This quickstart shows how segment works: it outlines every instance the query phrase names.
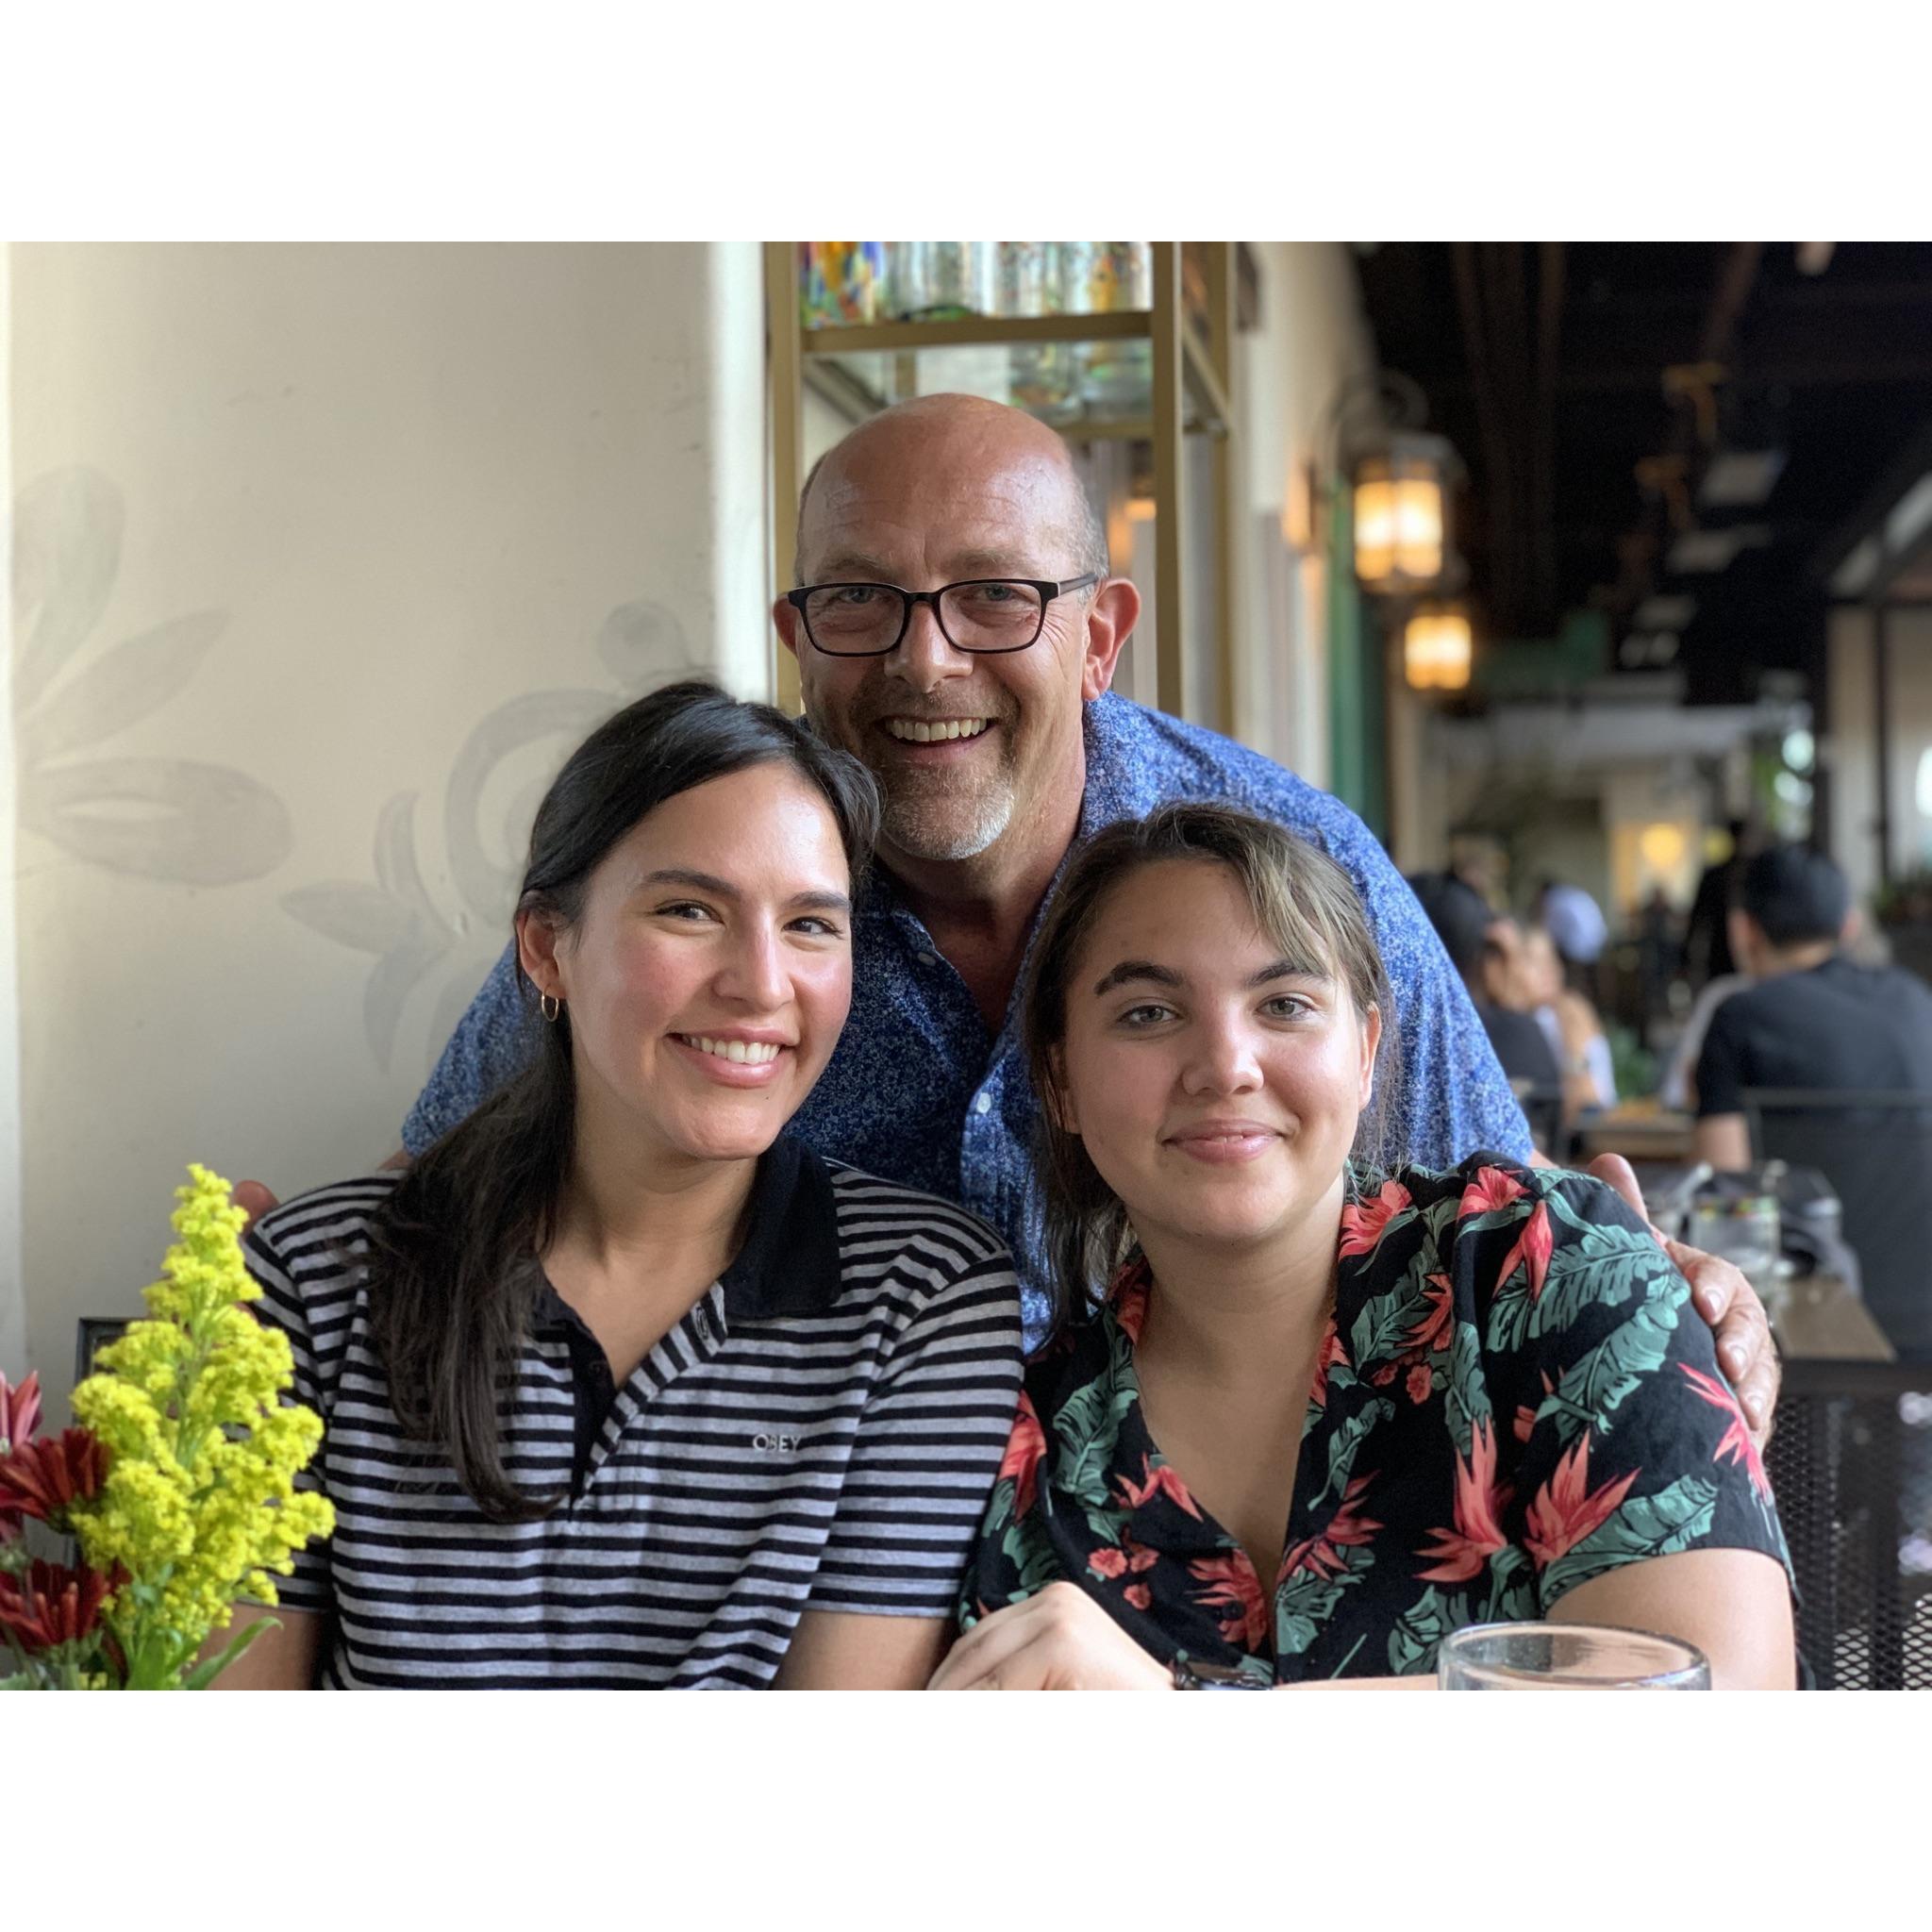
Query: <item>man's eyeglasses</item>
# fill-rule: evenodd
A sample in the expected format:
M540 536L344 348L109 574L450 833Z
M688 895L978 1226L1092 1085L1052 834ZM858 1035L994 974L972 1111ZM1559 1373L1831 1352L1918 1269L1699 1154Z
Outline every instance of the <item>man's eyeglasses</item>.
M822 653L841 657L890 655L905 638L915 605L928 604L946 641L963 653L994 654L1021 651L1036 642L1043 629L1047 606L1058 596L1101 582L1099 575L1091 573L1069 580L984 579L952 583L931 591L914 592L892 586L862 582L820 584L788 591L787 600L800 612L808 640Z

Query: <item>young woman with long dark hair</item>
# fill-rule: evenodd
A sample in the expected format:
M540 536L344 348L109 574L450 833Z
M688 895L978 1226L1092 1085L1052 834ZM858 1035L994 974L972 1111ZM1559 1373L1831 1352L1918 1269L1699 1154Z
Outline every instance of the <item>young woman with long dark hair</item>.
M337 1509L334 1537L301 1557L270 1632L222 1679L225 1685L687 1686L920 1684L940 1659L962 1569L1010 1425L1021 1362L1019 1292L1005 1248L986 1225L954 1207L822 1159L782 1132L827 1061L850 1004L852 901L877 827L877 797L863 768L777 711L687 682L621 710L572 756L537 811L515 921L519 962L541 1046L528 1069L414 1163L294 1199L253 1226L245 1243L265 1315L291 1337L298 1397L322 1412L326 1431L312 1474Z
M962 1637L935 1678L937 1688L1254 1686L1428 1676L1444 1635L1474 1623L1546 1619L1661 1631L1701 1647L1719 1685L1790 1685L1793 1661L1788 1557L1760 1461L1680 1273L1633 1212L1602 1182L1479 1153L1448 1172L1383 1164L1378 1140L1390 991L1355 889L1331 860L1274 824L1215 807L1180 805L1105 830L1074 855L1036 941L1024 1011L1029 1058L1041 1104L1058 1338L1035 1358L961 1603Z

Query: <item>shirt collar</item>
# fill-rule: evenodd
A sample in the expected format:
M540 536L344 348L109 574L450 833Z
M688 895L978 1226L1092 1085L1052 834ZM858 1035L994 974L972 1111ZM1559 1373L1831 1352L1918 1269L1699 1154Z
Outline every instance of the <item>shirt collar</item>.
M838 1298L841 1276L836 1199L828 1165L800 1140L783 1135L759 1160L747 1210L750 1230L742 1249L722 1276L727 1319L758 1320L823 1311Z

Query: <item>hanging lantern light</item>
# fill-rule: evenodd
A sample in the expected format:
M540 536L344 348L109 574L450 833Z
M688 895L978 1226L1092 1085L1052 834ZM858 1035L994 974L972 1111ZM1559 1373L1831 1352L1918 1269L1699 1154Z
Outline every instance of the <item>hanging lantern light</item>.
M1406 683L1413 690L1461 691L1470 684L1473 651L1473 628L1466 609L1457 605L1424 605L1409 616L1402 636Z
M1398 430L1357 457L1353 469L1354 558L1357 577L1366 591L1380 595L1410 595L1452 588L1459 568L1452 541L1450 495L1460 468L1451 445L1440 436Z

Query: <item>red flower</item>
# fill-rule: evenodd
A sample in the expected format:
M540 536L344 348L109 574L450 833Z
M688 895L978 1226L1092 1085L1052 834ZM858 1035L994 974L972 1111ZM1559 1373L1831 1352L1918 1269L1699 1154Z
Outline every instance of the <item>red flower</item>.
M1513 1425L1513 1432L1519 1441L1527 1442L1532 1435L1537 1409L1524 1404L1516 1410ZM1545 1397L1554 1391L1554 1383L1546 1373L1541 1377Z
M1519 1263L1526 1265L1529 1292L1533 1302L1541 1297L1553 1247L1553 1236L1546 1206L1539 1202L1518 1239L1504 1260L1497 1280L1498 1291L1509 1279Z
M1745 1468L1759 1497L1769 1502L1772 1491L1758 1451L1732 1390L1722 1381L1705 1374L1688 1364L1679 1365L1702 1400L1731 1417L1730 1424L1713 1453L1713 1460L1734 1459Z
M10 1387L4 1375L0 1375L0 1457L28 1441L38 1424L41 1407L38 1373L30 1373L17 1389ZM23 1517L0 1501L0 1541L10 1538L21 1529Z
M1014 1509L1015 1520L1026 1517L1032 1507L1037 1491L1038 1467L1047 1448L1044 1433L1029 1396L1023 1389L1009 1439L996 1480L1012 1477L1016 1483Z
M1411 1402L1419 1406L1427 1401L1434 1386L1432 1373L1426 1365L1419 1363L1411 1367L1406 1379L1406 1391Z
M1365 1544L1386 1525L1357 1514L1368 1486L1375 1479L1372 1473L1352 1478L1340 1507L1322 1531L1285 1552L1281 1572L1282 1580L1305 1568L1328 1580L1341 1574L1344 1568L1338 1552L1341 1546Z
M1151 1608L1151 1591L1146 1584L1134 1584L1126 1587L1124 1593L1126 1602L1139 1611L1145 1612Z
M1334 1316L1331 1312L1315 1366L1310 1400L1315 1407L1324 1407L1327 1394L1327 1372L1332 1365L1349 1366L1349 1358L1341 1338Z
M1343 1257L1371 1252L1377 1245L1390 1223L1412 1205L1412 1197L1406 1188L1393 1180L1384 1182L1376 1195L1358 1204L1344 1205L1341 1214L1342 1237L1338 1253Z
M53 1521L74 1502L97 1495L105 1476L109 1453L88 1429L70 1426L59 1438L24 1443L0 1458L0 1513Z
M1124 1475L1117 1478L1117 1486L1120 1496L1126 1507L1139 1508L1158 1495L1165 1495L1190 1515L1199 1519L1201 1512L1175 1471L1165 1463L1156 1469L1151 1462L1151 1457L1143 1455L1143 1482L1138 1485L1129 1477Z
M1526 1546L1540 1571L1596 1530L1614 1513L1641 1472L1637 1470L1590 1494L1588 1487L1589 1429L1585 1429L1571 1451L1560 1459L1551 1479L1540 1491L1528 1508Z
M1436 1567L1417 1574L1420 1581L1430 1582L1463 1582L1478 1576L1488 1558L1508 1542L1500 1526L1500 1517L1509 1499L1509 1486L1495 1483L1495 1441L1490 1418L1477 1418L1472 1429L1472 1454L1466 1465L1458 1455L1456 1458L1455 1530L1440 1528L1428 1532L1440 1546L1416 1551L1417 1557L1429 1559Z
M1522 1184L1502 1170L1492 1167L1483 1167L1465 1190L1457 1208L1457 1220L1474 1216L1499 1208L1522 1197L1525 1191Z
M1453 1318L1452 1286L1448 1276L1436 1273L1427 1276L1425 1282L1426 1312L1406 1340L1405 1348L1419 1353L1445 1351L1451 1345Z
M1192 1559L1189 1566L1191 1576L1211 1587L1196 1594L1198 1601L1208 1605L1232 1607L1232 1615L1218 1621L1220 1633L1228 1642L1242 1644L1250 1653L1261 1650L1268 1629L1268 1607L1257 1574L1243 1552L1237 1550L1222 1556Z
M1138 1345L1144 1322L1151 1279L1151 1269L1144 1257L1139 1257L1121 1267L1109 1287L1108 1299L1112 1307L1115 1322L1131 1344Z
M10 1387L5 1376L0 1374L0 1456L31 1440L39 1421L41 1407L39 1379L36 1372L29 1374L18 1388Z
M1113 1546L1104 1546L1091 1552L1088 1560L1088 1567L1099 1576L1110 1579L1118 1578L1127 1572L1127 1559L1124 1550Z
M25 1652L31 1654L89 1637L95 1628L101 1605L108 1593L127 1581L126 1573L117 1564L111 1575L34 1560L25 1578L0 1574L0 1624Z
M1154 1567L1159 1559L1158 1552L1138 1543L1131 1536L1124 1535L1123 1547L1126 1554L1128 1572L1139 1574Z

